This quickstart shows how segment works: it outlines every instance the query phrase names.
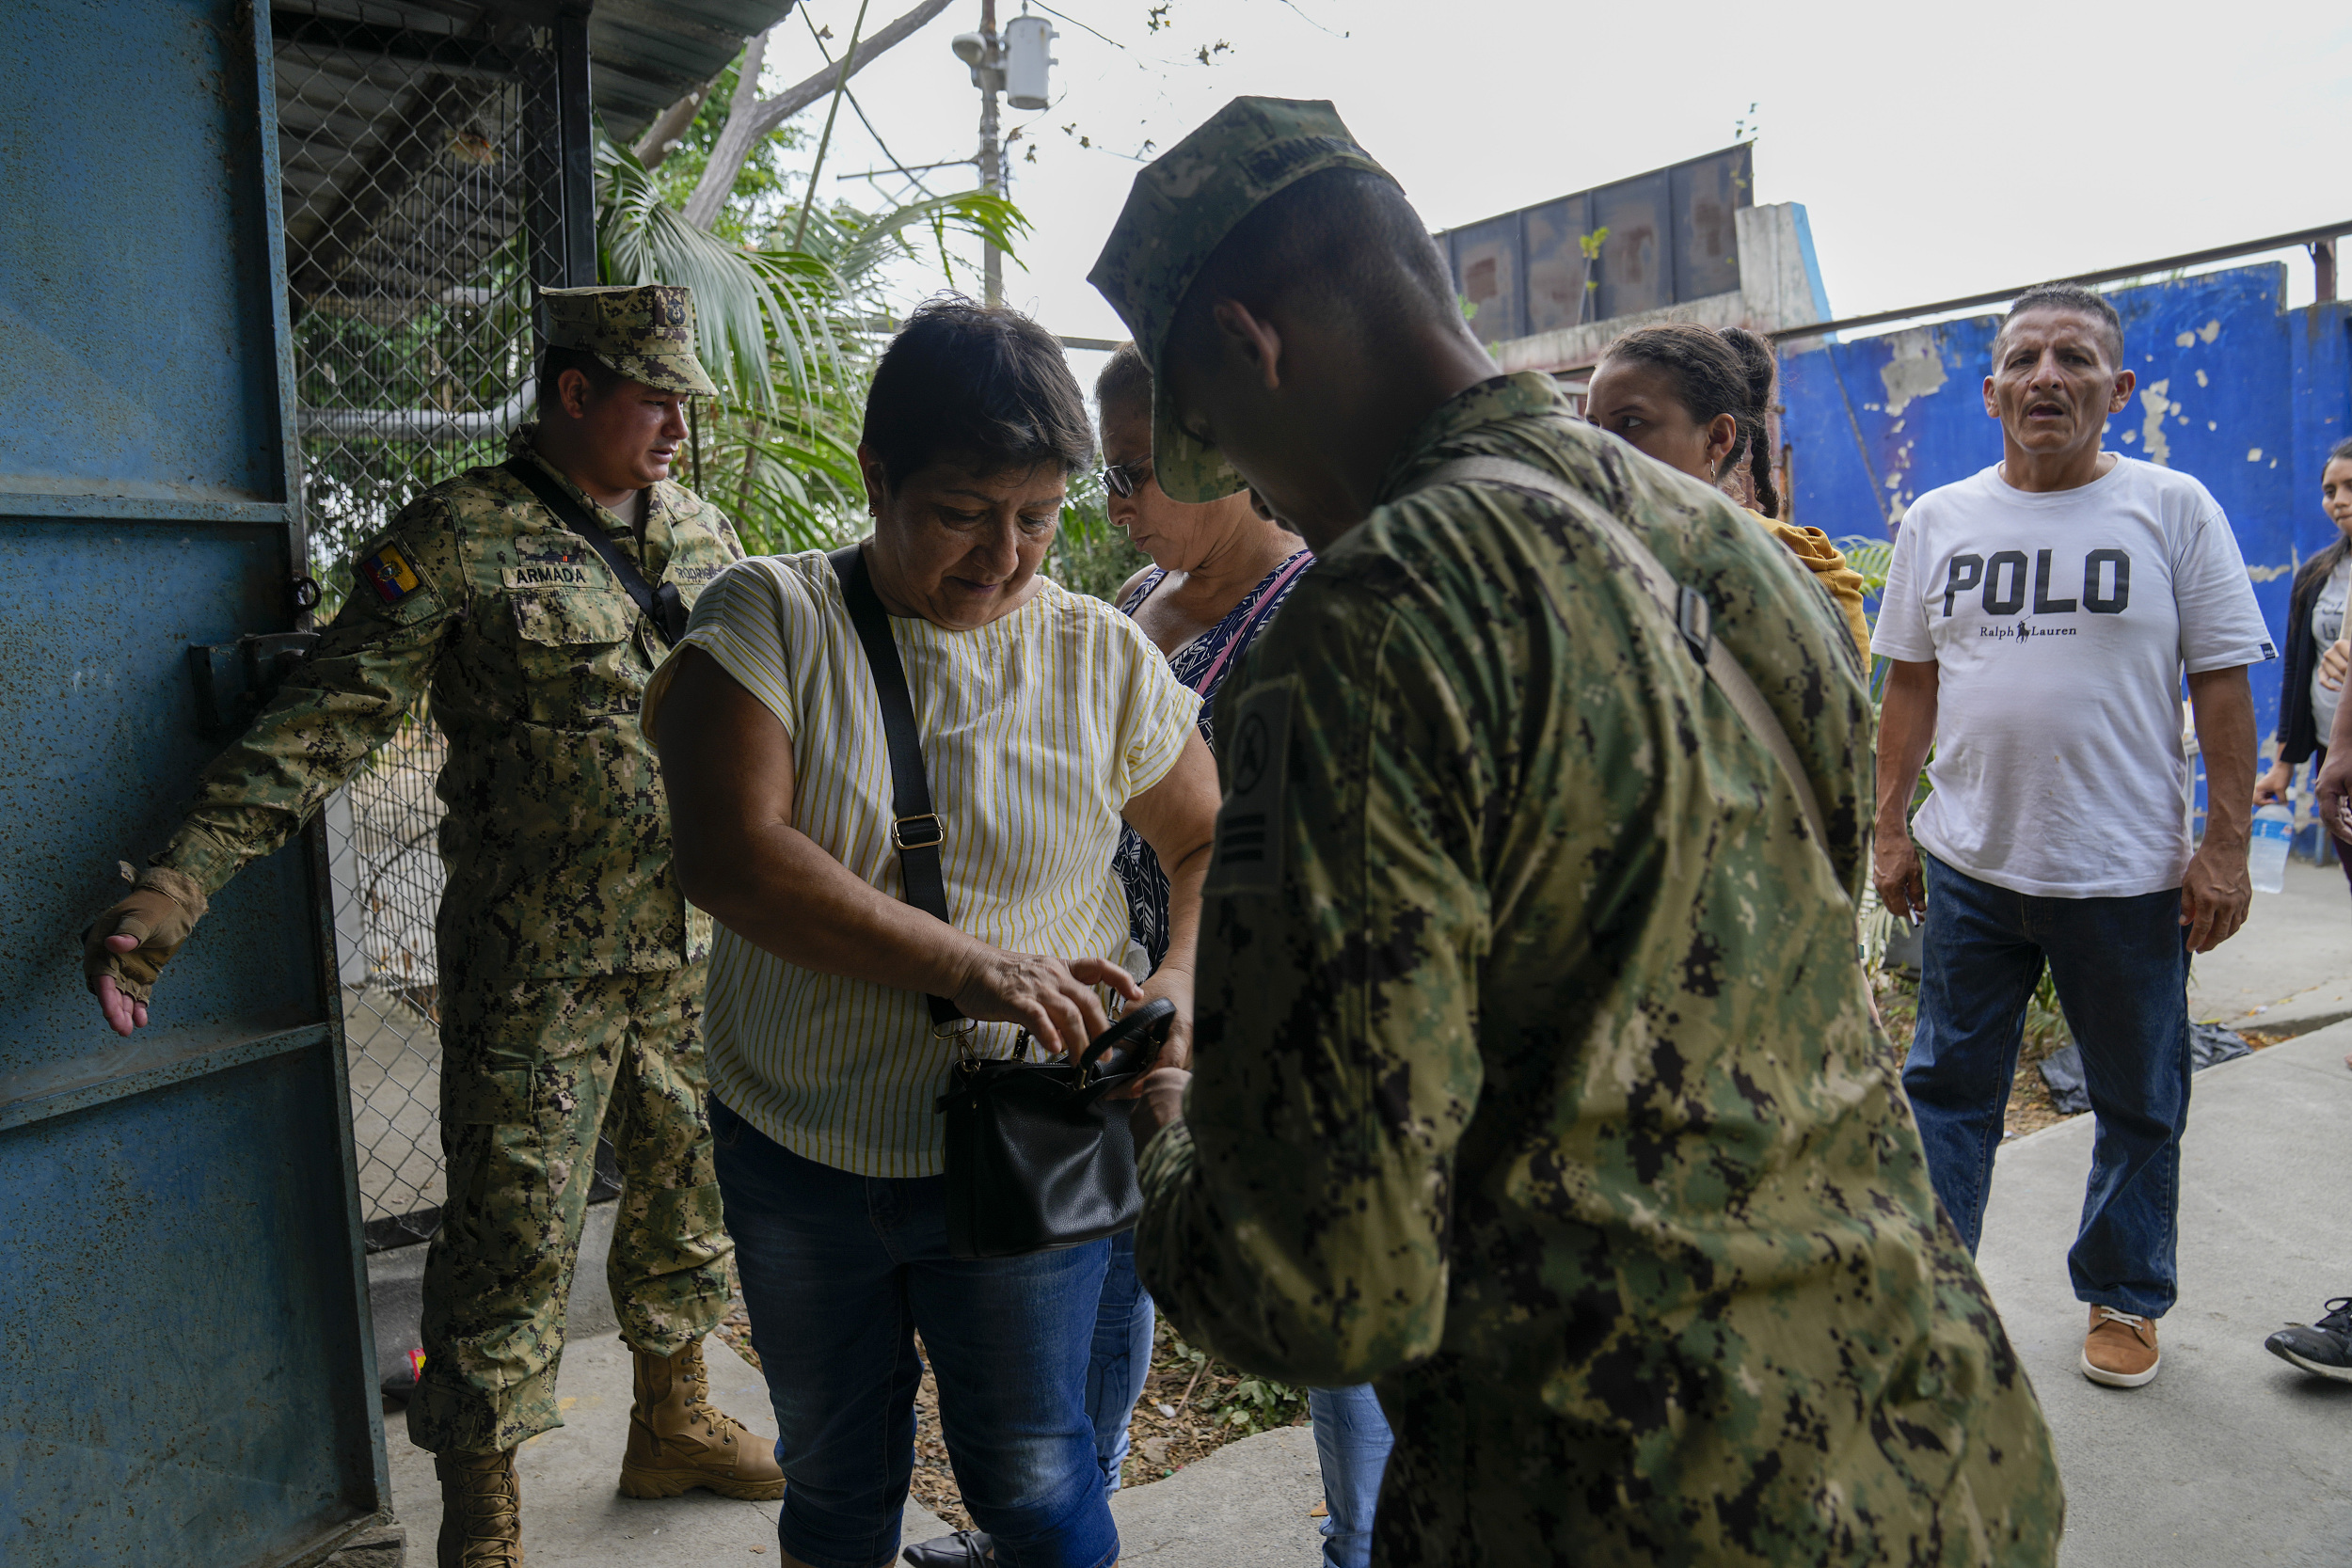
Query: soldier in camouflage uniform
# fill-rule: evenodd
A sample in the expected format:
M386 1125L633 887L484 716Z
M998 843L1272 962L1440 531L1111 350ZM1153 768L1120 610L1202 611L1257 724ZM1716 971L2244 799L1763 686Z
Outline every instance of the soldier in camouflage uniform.
M1373 1379L1397 1435L1378 1505L1374 1560L1386 1564L2029 1564L2052 1562L2064 1506L2042 1415L1969 1258L1937 1211L1888 1042L1874 1025L1854 951L1870 709L1847 632L1785 552L1722 497L1578 420L1545 374L1500 375L1462 325L1445 265L1404 198L1326 104L1240 99L1143 172L1092 276L1154 364L1154 471L1174 499L1216 494L1227 460L1319 556L1219 699L1225 799L1202 919L1195 1073L1155 1076L1138 1264L1184 1335L1252 1370L1318 1386ZM1826 821L1817 838L1791 782L1610 543L1613 518L1711 606L1714 632L1759 685ZM1531 465L1538 483L1425 480L1443 464L1480 455Z
M620 1485L630 1496L670 1496L699 1485L737 1497L777 1498L784 1484L769 1444L707 1404L700 1342L725 1310L728 1253L707 1125L700 1028L710 921L685 902L674 875L665 795L637 712L667 641L611 565L518 476L520 466L570 499L651 585L671 585L683 605L743 552L721 511L666 477L685 398L716 390L695 356L692 302L684 287L548 290L540 421L516 433L513 465L472 469L419 496L357 554L352 593L310 656L243 736L207 768L182 829L86 940L90 987L123 1033L143 1022L153 978L216 891L248 862L279 848L423 700L448 737L439 844L447 882L437 923L443 1055L440 1105L448 1196L424 1274L424 1369L407 1410L411 1440L436 1453L444 1494L443 1564L519 1561L515 1447L561 1422L553 1390L598 1132L613 1142L624 1175L609 1264L612 1295L636 1362L636 1402Z

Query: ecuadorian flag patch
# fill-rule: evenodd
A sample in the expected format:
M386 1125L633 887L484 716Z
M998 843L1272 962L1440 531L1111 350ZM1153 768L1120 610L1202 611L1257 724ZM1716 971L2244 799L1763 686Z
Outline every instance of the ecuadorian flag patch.
M411 563L396 545L387 544L374 553L361 560L358 565L358 572L387 605L395 605L421 589L422 585Z

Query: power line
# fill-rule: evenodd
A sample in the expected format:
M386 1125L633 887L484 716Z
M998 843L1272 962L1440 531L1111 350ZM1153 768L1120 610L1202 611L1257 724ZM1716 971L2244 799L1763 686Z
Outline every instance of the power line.
M853 91L849 91L845 85L844 93L857 117L892 166L899 166L900 162L874 128ZM807 7L803 5L799 9L821 57L829 65L833 63L832 57L817 29ZM914 173L902 167L894 167L893 172L907 173L911 183L927 198L936 198L936 195ZM929 167L950 166L943 164L924 166ZM848 178L870 178L870 176L855 176Z

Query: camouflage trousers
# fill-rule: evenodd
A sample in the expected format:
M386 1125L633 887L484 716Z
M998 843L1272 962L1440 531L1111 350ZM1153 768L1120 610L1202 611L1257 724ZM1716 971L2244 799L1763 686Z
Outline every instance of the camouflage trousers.
M410 1440L434 1452L498 1452L562 1424L554 1391L565 1315L600 1130L614 1145L623 1178L607 1273L624 1339L635 1349L666 1355L707 1333L725 1312L729 1252L706 1114L701 1018L707 967L559 979L469 975L444 958L441 1109L448 1196L425 1264L421 1336L427 1362L407 1411Z

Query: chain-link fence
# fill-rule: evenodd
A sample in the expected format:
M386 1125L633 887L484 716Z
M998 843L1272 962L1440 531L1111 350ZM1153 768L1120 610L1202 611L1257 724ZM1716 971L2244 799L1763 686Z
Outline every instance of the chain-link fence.
M501 460L506 435L528 416L532 399L533 255L549 252L555 178L555 77L543 33L492 19L459 20L447 6L363 0L272 7L290 313L293 318L305 509L314 574L326 587L326 613L350 588L349 560L410 498L466 468ZM444 879L434 838L443 810L432 788L445 748L421 710L326 810L364 1219L372 1251L428 1238L444 1196L437 1120L439 1052L434 918Z

